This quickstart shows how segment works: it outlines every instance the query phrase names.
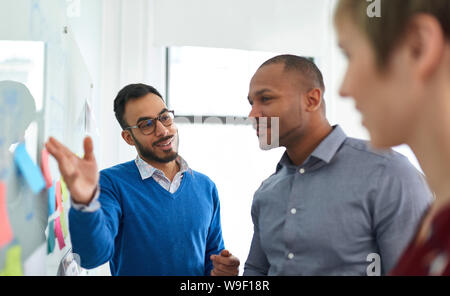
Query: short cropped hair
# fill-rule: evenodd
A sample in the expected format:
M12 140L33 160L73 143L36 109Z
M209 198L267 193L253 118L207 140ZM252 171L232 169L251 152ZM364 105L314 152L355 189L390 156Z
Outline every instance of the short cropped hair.
M114 108L115 116L123 130L124 129L128 128L128 124L124 118L125 107L127 102L140 98L150 93L154 94L163 99L161 94L153 87L149 85L138 83L140 84L130 84L122 88L117 95L114 101Z
M303 75L303 77L307 79L310 87L318 88L322 90L322 96L325 91L325 87L322 74L314 62L308 58L287 54L279 55L271 58L262 64L259 68L272 64L284 64L284 71L296 71Z

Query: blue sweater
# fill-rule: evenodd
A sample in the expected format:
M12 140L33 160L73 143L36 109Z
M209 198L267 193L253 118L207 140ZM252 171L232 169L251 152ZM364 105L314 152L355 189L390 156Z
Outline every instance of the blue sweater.
M69 228L74 252L80 255L82 267L90 269L109 261L112 275L209 275L212 268L212 263L209 258L211 254L218 254L224 247L222 236L220 218L220 206L216 186L206 175L193 171L185 172L179 188L173 195L163 188L152 178L142 180L135 162L131 161L100 171L100 209L94 212L83 212L71 208L69 214Z

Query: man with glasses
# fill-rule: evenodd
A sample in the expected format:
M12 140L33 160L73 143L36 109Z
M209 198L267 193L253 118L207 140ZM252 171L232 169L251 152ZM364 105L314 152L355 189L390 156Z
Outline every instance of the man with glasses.
M130 145L135 146L138 154L136 159L98 172L93 152L93 144L91 138L87 137L84 142L85 155L82 160L53 138L46 143L47 150L57 159L61 173L71 193L72 205L69 215L69 226L74 253L80 254L82 268L93 268L109 261L112 275L238 275L239 260L224 249L220 219L220 206L216 186L208 177L189 168L187 163L178 153L178 133L174 120L174 111L168 110L158 91L153 87L143 84L132 84L123 88L118 94L114 102L114 111L117 119L122 128L122 138Z

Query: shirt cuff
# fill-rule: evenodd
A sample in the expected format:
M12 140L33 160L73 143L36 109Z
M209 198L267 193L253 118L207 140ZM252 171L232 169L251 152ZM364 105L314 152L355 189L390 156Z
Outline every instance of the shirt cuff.
M74 209L83 212L93 212L97 211L100 207L99 197L100 193L100 189L99 185L97 185L94 196L90 203L88 205L82 204L77 203L72 200L71 205Z

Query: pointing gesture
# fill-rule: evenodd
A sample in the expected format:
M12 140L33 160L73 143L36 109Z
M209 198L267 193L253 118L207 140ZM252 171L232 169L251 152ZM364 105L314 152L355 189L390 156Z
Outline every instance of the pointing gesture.
M52 137L51 136L45 146L48 152L57 160L60 172L64 179L71 194L71 197L75 203L88 204L94 196L95 190L98 184L99 176L97 165L93 151L93 140L89 137L84 138L84 157L80 158L62 144Z

